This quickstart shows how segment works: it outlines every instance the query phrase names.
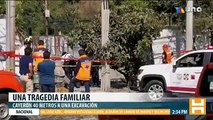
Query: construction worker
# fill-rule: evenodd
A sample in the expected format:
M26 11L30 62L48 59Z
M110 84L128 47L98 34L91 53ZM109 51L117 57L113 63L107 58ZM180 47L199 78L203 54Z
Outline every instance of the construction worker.
M33 58L34 56L34 86L35 90L39 89L39 83L38 85L39 81L38 74L37 72L38 68L38 64L42 62L43 62L44 58L43 60L43 53L46 51L48 51L48 49L44 47L44 41L43 40L39 40L38 42L38 46L37 47L34 51Z
M167 44L165 44L162 46L163 50L162 61L163 64L168 64L172 63L172 58L173 54L169 48Z
M97 61L93 62L93 65L96 65L92 67L91 73L92 75L91 86L95 86L93 87L97 86L97 88L100 84L99 79L99 69L98 65L100 65L100 62L95 62ZM94 55L97 54L97 51L94 50L90 48L88 48L86 49L86 53L90 58L94 59Z
M24 46L21 47L19 51L19 55L25 55L25 53L24 52L26 47L31 47L32 40L32 36L30 36L24 40Z
M74 92L74 87L75 83L80 81L84 83L85 88L85 92L90 92L90 87L91 73L92 63L92 59L90 58L86 55L84 50L82 49L80 49L79 52L80 57L78 61L77 65L74 72L74 76L72 80L70 81L70 85L69 90L70 92Z
M31 47L32 41L32 36L28 36L30 37L25 38L24 43L23 47L22 45L21 48L17 51L15 51L15 54L17 54L21 56L24 56L25 54L25 48L30 47ZM15 68L16 74L20 75L19 71L20 67L17 67ZM15 58L16 61L20 61L20 59L21 57L17 58ZM15 65L20 66L19 63L20 62L15 62Z
M34 51L34 55L33 55L35 58L35 65L34 63L35 67L34 65L34 71L37 71L37 67L39 63L40 63L44 60L43 57L43 53L46 51L48 51L48 49L44 47L44 41L43 40L39 40L38 42L38 46L37 47Z

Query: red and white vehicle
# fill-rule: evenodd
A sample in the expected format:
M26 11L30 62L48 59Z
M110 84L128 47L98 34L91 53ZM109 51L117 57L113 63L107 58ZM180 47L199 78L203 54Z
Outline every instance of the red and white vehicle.
M150 65L142 66L139 69L138 75L134 85L139 90L144 92L148 92L150 97L155 99L156 98L161 98L164 94L165 92L174 93L190 93L194 94L196 90L197 85L200 74L204 66L211 62L213 62L213 50L199 50L195 51L192 51L185 54L173 61L173 63L169 64Z
M210 102L210 106L209 104L206 104L206 115L204 116L200 116L178 115L155 115L157 116L153 115L99 115L99 120L113 119L120 120L131 120L148 119L157 120L161 119L168 120L174 119L181 120L202 120L212 120L213 118L213 111L212 106L213 102ZM213 63L211 63L209 64L204 66L201 73L199 78L196 80L198 80L197 82L196 89L192 89L195 90L195 95L192 97L207 98L207 99L210 98L210 100L213 96Z
M13 72L6 71L4 70L0 70L0 120L7 120L12 116L9 116L8 105L8 96L9 92L24 92L24 87L19 77L20 76L18 76ZM7 58L5 56L1 56L0 54L0 61L5 61ZM0 68L1 69L3 69L1 65Z

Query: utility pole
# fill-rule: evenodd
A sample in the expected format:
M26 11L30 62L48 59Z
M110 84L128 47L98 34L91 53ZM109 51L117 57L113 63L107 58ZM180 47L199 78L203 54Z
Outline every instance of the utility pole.
M6 11L7 16L6 19L6 51L11 51L15 52L15 0L7 0L6 2L7 6ZM15 58L11 57L6 61L6 66L9 67L9 70L14 72L15 70Z
M192 50L193 48L193 11L191 10L189 9L193 8L193 0L187 0L187 10L189 10L191 11L187 11L186 14L186 50Z
M101 22L102 26L101 30L102 30L101 40L102 48L109 40L108 36L109 32L109 13L110 15L109 6L109 1L107 0L102 0L101 7L101 14L102 20ZM110 84L111 82L109 77L110 71L109 65L105 62L106 63L102 66L101 73L101 87L102 91L109 91L110 87Z
M47 0L45 0L45 33L47 37L48 35L48 22L49 12L47 8Z
M48 5L48 4L47 0L45 0L45 34L47 38L48 41L48 19L50 16L50 12L47 7ZM50 40L50 52L52 52L52 40Z

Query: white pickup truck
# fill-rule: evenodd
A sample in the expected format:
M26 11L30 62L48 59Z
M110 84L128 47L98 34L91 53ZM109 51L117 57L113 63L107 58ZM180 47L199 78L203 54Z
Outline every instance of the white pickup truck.
M150 97L154 98L158 98L163 96L165 92L174 93L195 93L196 88L200 74L204 65L206 65L211 62L213 62L213 50L199 50L195 51L192 51L185 54L178 58L178 59L174 60L172 64L168 64L150 65L141 66L138 73L137 78L133 85L139 90L143 92L148 92Z

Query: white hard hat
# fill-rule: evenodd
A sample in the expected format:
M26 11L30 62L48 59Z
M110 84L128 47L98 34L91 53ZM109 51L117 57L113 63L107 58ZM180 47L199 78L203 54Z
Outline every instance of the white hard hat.
M32 38L32 36L30 36L24 39L26 40L23 41L27 42L30 42Z

